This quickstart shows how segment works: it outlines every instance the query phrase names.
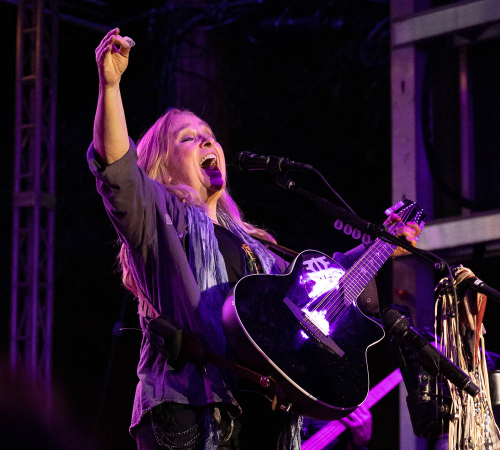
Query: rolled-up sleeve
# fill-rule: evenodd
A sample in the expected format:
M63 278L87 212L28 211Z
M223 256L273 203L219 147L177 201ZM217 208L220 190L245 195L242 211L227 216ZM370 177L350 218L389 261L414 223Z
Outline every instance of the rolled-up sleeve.
M156 202L157 192L154 181L149 178L137 163L138 159L136 147L132 140L130 140L130 148L123 157L109 165L105 165L95 150L92 142L87 153L87 159L91 171L96 178L96 184L98 192L102 196L105 208L121 240L133 249L146 245L151 238L154 231L151 221Z

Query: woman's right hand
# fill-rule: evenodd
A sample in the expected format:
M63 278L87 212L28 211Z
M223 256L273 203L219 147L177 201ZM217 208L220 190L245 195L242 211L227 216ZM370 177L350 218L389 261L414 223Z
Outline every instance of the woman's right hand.
M99 75L99 82L104 87L113 87L119 83L122 75L128 66L129 55L131 47L127 41L123 37L119 35L119 28L115 28L107 33L95 51ZM116 45L120 46L119 50Z

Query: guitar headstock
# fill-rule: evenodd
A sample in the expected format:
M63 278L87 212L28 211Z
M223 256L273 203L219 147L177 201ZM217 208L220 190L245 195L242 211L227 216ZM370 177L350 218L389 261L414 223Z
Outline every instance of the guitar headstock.
M401 217L402 221L406 224L408 222L415 222L421 228L423 228L425 224L426 218L425 212L414 202L408 199L403 199L385 211L385 214L389 216L390 214L394 213Z

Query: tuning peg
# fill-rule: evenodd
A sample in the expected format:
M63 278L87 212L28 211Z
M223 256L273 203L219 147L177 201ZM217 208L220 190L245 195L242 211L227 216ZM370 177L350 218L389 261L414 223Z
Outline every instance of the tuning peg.
M354 229L352 233L352 238L356 239L356 240L361 238L361 233L358 229Z
M338 219L337 219L334 224L334 228L338 230L341 230L343 228L343 224L342 220Z
M347 224L346 224L344 228L344 232L346 235L350 235L352 233L352 229L353 230L351 225Z
M363 244L368 245L371 243L371 239L370 235L366 234L363 234L362 241Z

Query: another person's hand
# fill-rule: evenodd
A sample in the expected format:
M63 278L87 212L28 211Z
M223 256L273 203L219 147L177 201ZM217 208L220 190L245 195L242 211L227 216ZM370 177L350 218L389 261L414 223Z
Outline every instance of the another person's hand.
M405 224L400 223L396 230L396 236L404 236L409 243L413 246L416 247L419 235L421 231L420 227L414 222L409 222ZM397 214L393 213L385 220L384 225L389 225L393 223L401 222L401 218ZM409 252L401 247L397 247L391 256L396 257L407 253Z
M349 428L353 439L353 444L356 446L363 446L367 444L371 438L372 432L372 416L368 408L361 404L354 412L339 420Z
M122 75L128 66L129 54L131 47L129 43L126 39L119 35L119 28L115 28L107 33L95 51L96 55L96 60L98 68L100 84L105 87L113 87L119 83Z

